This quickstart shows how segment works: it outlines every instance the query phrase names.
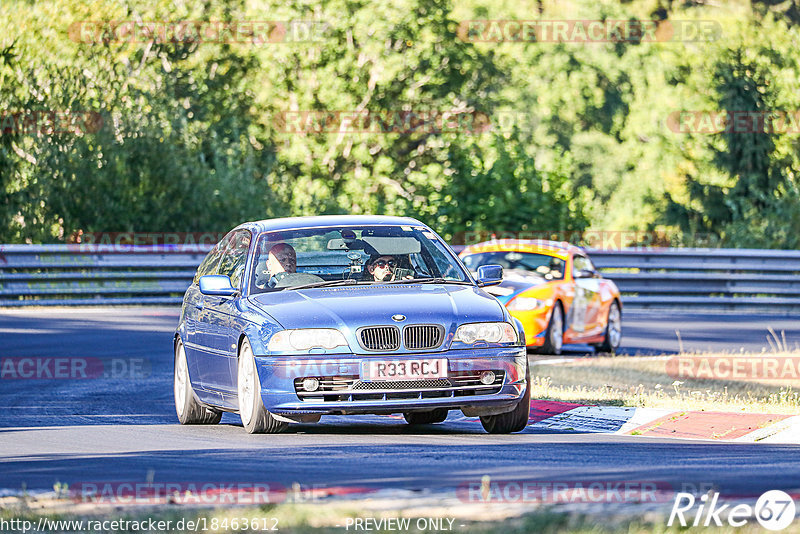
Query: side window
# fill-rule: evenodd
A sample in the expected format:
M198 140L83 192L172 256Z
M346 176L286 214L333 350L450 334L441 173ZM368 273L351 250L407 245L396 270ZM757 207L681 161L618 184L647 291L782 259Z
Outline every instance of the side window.
M219 265L218 274L230 276L233 288L241 288L242 279L246 266L251 239L250 232L246 230L242 230L235 233L228 245L223 255Z
M215 274L221 257L223 252L229 243L233 233L229 233L208 253L198 268L194 278L193 283L198 283L199 278L206 275Z
M565 261L562 259L553 257L551 258L548 266L550 270L548 275L554 279L563 279L564 275L565 267Z
M464 274L458 269L443 245L428 232L423 231L422 233L427 239L421 239L421 252L411 256L418 256L420 265L417 269L417 276L433 276L442 277L451 280L465 280Z
M577 274L580 270L590 270L594 271L595 269L591 261L585 256L575 255L573 259L573 276Z

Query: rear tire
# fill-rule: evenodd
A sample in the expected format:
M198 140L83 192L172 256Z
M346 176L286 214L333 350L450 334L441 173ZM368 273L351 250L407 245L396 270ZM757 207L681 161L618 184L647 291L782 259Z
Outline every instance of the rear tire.
M596 346L597 350L602 353L615 354L620 346L622 336L621 311L618 303L615 299L610 305L608 315L604 341Z
M174 398L177 416L181 424L187 425L192 424L217 424L221 419L222 413L204 406L198 401L191 385L186 358L184 345L179 337L175 346L174 383Z
M524 395L515 408L511 411L503 414L488 416L481 416L480 420L483 427L489 434L504 434L522 431L526 428L529 420L530 408L530 378L529 369L526 369L526 390Z
M545 340L539 352L545 354L560 355L563 347L564 320L564 316L562 304L557 300L554 305L550 320L545 335Z
M433 424L442 422L448 417L449 410L445 409L433 409L435 410L424 412L406 412L403 414L406 421L409 425Z
M253 352L248 340L244 338L239 351L237 381L237 389L239 404L239 413L245 430L250 434L263 433L278 433L288 428L288 423L276 420L265 408L261 397L260 379L257 374Z

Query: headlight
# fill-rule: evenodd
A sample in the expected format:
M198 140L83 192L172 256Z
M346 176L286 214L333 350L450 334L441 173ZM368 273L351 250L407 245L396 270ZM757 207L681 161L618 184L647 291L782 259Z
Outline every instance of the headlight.
M520 311L526 311L536 309L545 306L545 301L536 298L526 297L516 297L510 301L507 307L509 310Z
M511 324L504 322L492 322L488 323L478 323L466 324L459 326L454 337L454 342L462 342L468 344L473 344L477 342L500 343L514 343L518 341L516 332Z
M294 329L280 331L271 337L267 348L271 352L304 351L314 348L332 349L341 346L348 346L346 339L340 331L336 329Z

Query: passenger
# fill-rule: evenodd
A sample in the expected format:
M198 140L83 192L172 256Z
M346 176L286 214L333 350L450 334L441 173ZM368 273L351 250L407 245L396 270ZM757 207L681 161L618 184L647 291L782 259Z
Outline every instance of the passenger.
M392 281L396 279L397 270L400 263L398 259L392 256L382 255L370 260L367 266L367 270L372 280L380 282ZM402 279L411 279L414 275L408 274L408 270L404 269L400 269Z

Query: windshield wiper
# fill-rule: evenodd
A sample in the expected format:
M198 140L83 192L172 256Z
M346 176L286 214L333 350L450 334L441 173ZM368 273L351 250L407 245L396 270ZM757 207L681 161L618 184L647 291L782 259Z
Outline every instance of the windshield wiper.
M356 285L360 283L367 284L373 283L374 282L352 279L343 279L341 280L334 280L318 282L296 286L289 286L279 289L289 289L293 290L311 288L324 287L342 285Z
M471 282L459 280L450 280L440 277L427 277L423 278L416 278L395 280L383 282L383 284L415 283L428 283L451 284L469 285L473 285Z

